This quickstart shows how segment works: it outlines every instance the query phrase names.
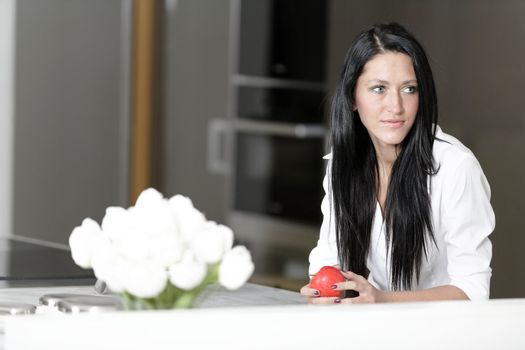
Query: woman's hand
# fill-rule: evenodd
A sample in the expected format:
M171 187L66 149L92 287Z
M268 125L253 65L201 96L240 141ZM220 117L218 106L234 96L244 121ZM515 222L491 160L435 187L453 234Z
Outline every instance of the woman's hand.
M307 297L307 300L309 304L334 304L336 299L340 299L341 298L333 297L320 297L320 293L317 289L310 288L309 283L301 288L300 292L303 296Z
M358 292L359 296L351 298L342 298L344 299L335 298L333 302L345 304L370 303L386 302L384 292L377 289L364 277L349 271L340 271L347 280L348 281L337 283L333 286L333 290L352 290Z
M338 300L341 298L333 297L320 297L320 291L310 287L310 283L301 288L300 293L307 298L309 304L334 304L336 299ZM333 265L333 267L340 271L341 269L340 265L336 264L338 265Z
M348 280L344 282L336 283L331 287L335 290L342 291L350 290L358 292L359 296L351 298L327 297L320 297L320 293L318 290L311 288L309 284L302 287L300 291L301 294L307 297L308 303L313 304L336 304L343 303L341 304L358 303L374 303L387 301L385 299L385 293L377 289L364 277L349 271L341 271L342 275ZM340 270L340 266L334 266L337 268Z
M300 291L301 294L307 297L308 303L313 304L346 304L369 303L386 302L385 293L377 289L364 277L349 271L340 271L347 280L347 281L334 284L333 289L341 291L351 290L359 293L359 296L351 298L327 297L320 297L319 291L310 287L309 284L302 287Z

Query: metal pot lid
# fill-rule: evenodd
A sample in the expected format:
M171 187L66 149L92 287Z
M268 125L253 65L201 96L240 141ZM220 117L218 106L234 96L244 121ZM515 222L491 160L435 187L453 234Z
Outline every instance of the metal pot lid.
M103 296L92 296L86 295L84 296L74 296L61 299L57 303L57 307L59 311L67 313L96 313L119 310L122 309L122 305L120 301L117 297Z
M59 301L65 298L84 296L90 296L88 295L77 294L71 293L51 293L53 294L48 294L44 295L39 298L39 301L41 305L45 305L50 307L54 307L57 306L58 301Z
M35 306L31 304L22 303L8 302L1 302L0 305L0 315L11 315L30 314L34 314L36 310Z

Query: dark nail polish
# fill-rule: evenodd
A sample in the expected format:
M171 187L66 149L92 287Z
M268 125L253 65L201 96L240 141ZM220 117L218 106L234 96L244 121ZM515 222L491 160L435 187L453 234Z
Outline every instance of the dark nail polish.
M333 285L332 284L331 289L336 289L337 287L337 285Z
M318 291L314 291L314 295L317 296L321 295L320 294L320 292Z
M336 299L335 298L334 303L340 303L341 301L341 299Z

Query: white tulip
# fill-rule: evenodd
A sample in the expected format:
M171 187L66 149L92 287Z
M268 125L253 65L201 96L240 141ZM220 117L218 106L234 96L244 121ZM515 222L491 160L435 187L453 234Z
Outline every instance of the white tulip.
M113 266L109 266L104 272L103 277L96 277L98 278L106 283L107 288L114 293L123 293L125 290L124 277L127 272L125 266L119 265L115 265Z
M207 266L203 263L195 260L191 251L187 250L184 255L183 259L179 262L170 266L168 270L170 282L176 287L185 290L190 290L196 287L202 283L207 273Z
M251 255L245 246L236 246L225 254L219 269L219 283L228 289L233 290L240 288L250 277L254 270L254 265L252 261Z
M133 216L137 230L148 233L149 235L164 234L178 234L175 218L173 214L168 200L164 199L161 193L151 188L150 188L143 191L138 198L135 206L129 209Z
M101 226L103 231L113 240L125 239L130 233L130 232L134 230L133 225L133 220L131 215L129 211L121 207L117 207L109 207L106 209L104 218L103 218Z
M131 265L123 258L116 254L110 245L103 247L93 259L93 268L96 278L105 282L110 290L115 293L122 293L125 289L124 282L126 279L126 275Z
M160 192L153 188L147 188L141 192L137 198L135 205L137 207L145 207L145 208L156 205L155 204L155 203L163 199L163 195Z
M175 195L168 201L180 233L183 239L187 242L191 242L200 233L202 226L206 224L206 218L201 212L194 208L192 201L187 197L180 195Z
M151 238L149 242L149 252L150 260L154 263L167 267L181 260L185 248L185 244L182 241L178 235L163 234L159 234Z
M136 222L137 221L132 210L119 207L110 207L106 209L106 213L102 221L102 228L111 240L113 244L115 254L121 255L132 260L147 260L148 256L148 250L143 247L148 247L149 238L145 232L141 231Z
M150 244L150 237L146 233L140 232L132 232L127 237L117 240L113 241L113 247L116 253L132 261L139 262L147 262L150 258L150 252L149 248Z
M203 231L199 234L197 236L192 243L193 251L197 260L208 264L214 264L220 261L225 253L230 250L233 244L233 231L228 227L223 225L219 225L212 221L208 221L203 227Z
M168 278L167 272L165 268L159 265L144 262L138 263L133 262L125 269L124 278L125 276L124 287L126 291L139 298L152 298L157 296L165 289Z
M98 223L90 218L85 218L81 225L74 228L69 238L69 243L71 250L72 257L76 264L85 269L91 268L91 263L94 253L97 249L107 237L102 232Z

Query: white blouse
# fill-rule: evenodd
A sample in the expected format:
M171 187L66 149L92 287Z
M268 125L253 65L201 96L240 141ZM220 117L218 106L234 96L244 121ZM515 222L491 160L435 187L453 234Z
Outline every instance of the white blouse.
M490 187L477 160L471 151L455 138L442 132L438 126L433 149L434 159L439 169L436 175L429 176L432 214L435 244L431 240L427 246L428 254L422 265L419 283L413 287L413 291L445 285L453 285L459 288L472 300L483 300L489 298L491 271L490 265L492 254L492 246L488 237L495 228L495 218L490 202ZM381 210L377 205L372 228L369 254L367 260L367 267L370 272L368 279L379 290L390 290L390 259L387 255L385 232ZM315 274L322 266L339 264L338 259L334 219L330 196L326 194L320 206L324 216L317 245L310 253L310 275ZM331 189L328 179L331 166L331 153L323 158L328 159L327 171L323 183L325 193L330 195Z

